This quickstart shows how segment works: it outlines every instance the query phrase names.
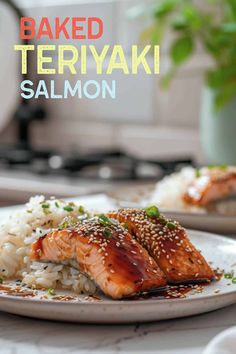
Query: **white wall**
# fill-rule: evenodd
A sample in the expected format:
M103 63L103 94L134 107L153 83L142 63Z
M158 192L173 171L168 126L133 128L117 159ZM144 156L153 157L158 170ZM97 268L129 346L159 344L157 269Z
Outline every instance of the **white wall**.
M202 71L208 63L202 53L198 52L196 56L181 70L168 91L164 92L160 89L158 77L150 77L141 73L137 76L124 76L117 73L114 77L117 81L117 100L79 100L75 98L61 101L47 101L45 105L49 113L48 125L36 124L33 131L33 137L35 144L42 144L68 149L74 145L84 149L89 148L120 146L144 156L174 155L193 154L201 157L198 135L198 124L201 90L203 84ZM142 1L131 0L103 1L46 1L18 0L28 14L37 18L44 16L55 17L90 16L95 15L104 19L104 37L95 45L101 46L105 44L121 44L126 48L128 53L131 44L137 43L141 32L147 25L149 21L145 19L136 20L131 22L126 15L127 8ZM53 77L59 88L68 76L66 75ZM163 71L168 62L168 57L165 51L161 59L161 70ZM1 139L6 141L12 134L12 127L8 127ZM89 73L86 79L95 77L93 65L91 61ZM146 0L145 3L152 1Z

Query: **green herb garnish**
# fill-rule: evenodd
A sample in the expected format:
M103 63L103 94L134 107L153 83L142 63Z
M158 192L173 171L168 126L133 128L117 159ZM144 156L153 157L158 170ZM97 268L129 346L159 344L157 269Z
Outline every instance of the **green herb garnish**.
M99 215L98 216L98 222L103 226L117 225L117 221L113 219L109 218L103 214Z
M201 173L200 169L196 169L195 171L195 175L197 179L198 178L201 177Z
M30 214L34 211L32 209L28 209L27 212L27 213L31 213Z
M225 273L224 276L225 279L232 279L234 276L234 272L233 271L231 272Z
M74 209L72 206L68 205L64 207L63 206L63 210L67 211L68 212L72 212Z
M77 218L79 222L83 222L83 221L88 219L88 214L81 214L83 215L79 215Z
M224 278L226 279L230 279L234 285L235 283L236 285L236 278L234 274L234 271L230 271L232 272L228 272L224 274Z
M109 218L104 215L99 215L98 218L99 223L102 225L110 225L110 221Z
M55 205L58 209L60 207L58 202L56 201L55 200Z
M105 228L103 231L103 235L107 238L111 238L112 234L112 230L110 228L106 227Z
M177 226L174 222L167 222L166 226L171 229L175 229Z
M228 166L224 164L220 164L222 165L208 165L208 169L212 169L217 168L224 171L225 170L227 170Z
M78 211L80 212L78 213L84 214L85 212L85 210L83 206L79 206Z
M49 288L47 292L48 294L48 295L52 296L56 295L56 293L54 289L53 288Z
M129 230L129 225L126 223L124 223L123 226L126 230Z
M65 217L62 221L58 226L58 227L60 230L63 229L73 226L75 226L80 222L77 218L72 216L67 216L69 217Z
M44 203L40 206L44 209L46 209L50 208L50 205L48 203Z
M221 164L220 166L219 164L219 168L222 170L227 170L228 166L224 164Z
M63 222L58 225L58 229L60 230L65 229L71 225L67 222L69 221L65 221Z
M145 210L146 213L148 217L152 218L157 217L161 216L160 215L160 212L158 208L156 207L158 206L149 206L151 207L147 207Z
M0 278L0 284L4 283L3 282L3 278L1 276Z
M165 225L166 225L168 221L162 216L161 216L158 221L159 221L160 224Z
M42 203L41 207L42 207L44 214L46 214L46 215L51 213L49 209L50 208L50 204L48 203Z

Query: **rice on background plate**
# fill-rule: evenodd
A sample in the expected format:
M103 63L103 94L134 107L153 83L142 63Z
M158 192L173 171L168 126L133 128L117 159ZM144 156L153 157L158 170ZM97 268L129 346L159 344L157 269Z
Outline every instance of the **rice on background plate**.
M22 283L31 288L59 288L68 289L78 293L94 294L96 290L96 286L94 282L78 270L67 265L48 263L43 263L31 261L29 257L32 243L40 237L57 227L63 220L66 216L76 217L84 212L82 207L77 204L55 199L45 200L44 196L36 196L31 198L27 204L18 211L15 212L4 221L0 226L0 277L4 279L20 279Z
M165 177L160 181L157 184L148 201L148 203L157 205L163 210L181 211L192 212L205 213L207 209L194 206L192 206L184 202L185 201L181 198L186 191L189 185L193 182L196 177L196 169L190 166L184 168L179 172L174 173Z
M147 202L150 204L155 204L159 206L163 212L168 211L208 214L210 213L231 216L236 216L236 199L235 197L218 200L213 203L211 203L205 207L196 206L188 204L183 200L183 195L187 190L189 186L196 178L196 169L190 166L184 168L180 171L167 176L157 183L154 190L151 194ZM204 167L199 171L203 171L208 168Z

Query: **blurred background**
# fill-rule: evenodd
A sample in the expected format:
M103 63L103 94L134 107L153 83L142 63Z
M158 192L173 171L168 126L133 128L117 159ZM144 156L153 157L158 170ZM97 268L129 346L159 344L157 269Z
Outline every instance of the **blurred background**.
M119 71L111 77L117 81L117 100L92 100L71 98L66 100L33 100L27 105L21 102L19 84L21 80L19 65L19 53L14 52L13 45L20 43L17 16L6 1L0 1L0 101L1 105L0 122L0 205L6 205L24 202L30 195L37 194L55 195L61 197L102 192L114 193L121 187L145 189L152 185L165 174L173 171L186 163L199 164L211 162L224 163L229 161L217 161L202 147L200 135L200 122L201 110L210 111L207 105L203 107L202 98L205 71L212 66L212 59L201 45L195 44L188 58L185 46L177 48L177 53L186 53L186 60L176 73L167 90L162 89L160 83L161 77L148 75L140 71L138 75L123 75ZM153 40L153 29L158 28L163 18L161 1L114 0L15 0L14 3L24 15L39 19L44 16L50 17L97 16L104 20L104 35L96 44L98 50L105 44L121 44L129 57L131 44ZM169 23L165 23L166 31L161 42L161 71L163 75L168 72L174 60L168 52L176 33L170 33ZM220 12L219 4L199 0L194 2L210 14ZM88 60L88 74L77 79L85 80L92 79L102 80L105 76L96 77L93 61ZM40 77L47 81L54 79L58 88L62 87L64 80L71 79L70 74ZM37 81L33 60L28 78L33 81ZM190 29L182 25L177 31L177 36L184 31L188 34ZM236 29L231 28L231 36L235 37ZM202 128L205 132L214 128L208 126ZM85 44L81 42L70 41L74 45ZM214 149L215 143L212 139L210 150ZM44 38L40 43L49 43ZM235 155L235 144L231 149ZM177 1L168 1L173 5ZM230 22L235 23L234 17ZM55 43L62 44L62 40Z

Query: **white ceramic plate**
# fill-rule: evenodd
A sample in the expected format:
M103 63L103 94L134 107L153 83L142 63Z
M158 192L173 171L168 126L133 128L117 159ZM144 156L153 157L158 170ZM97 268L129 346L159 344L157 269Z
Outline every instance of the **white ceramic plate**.
M199 230L203 230L211 232L226 234L230 234L236 236L236 216L228 216L217 214L205 214L189 213L170 211L162 211L168 217L178 221L185 227Z
M68 321L90 323L124 323L133 322L154 321L188 316L203 313L221 308L236 303L236 284L222 276L221 280L204 287L202 293L190 293L186 294L186 298L170 299L150 298L143 300L130 300L114 301L103 297L99 300L95 300L84 296L74 296L76 294L61 292L57 291L56 296L65 295L71 295L75 297L69 301L56 300L51 297L44 299L41 298L48 292L39 292L33 297L23 297L6 294L1 289L0 294L0 310L15 314L44 319L62 321ZM231 239L203 232L190 230L189 235L193 243L200 249L208 261L212 261L213 267L218 267L228 272L235 271L236 275L236 241Z
M236 217L230 216L203 214L192 213L188 213L172 211L165 211L164 209L163 213L168 217L179 221L184 227L194 229L218 233L219 234L230 234L236 236ZM97 194L91 195L78 197L74 198L69 198L69 200L73 200L85 206L86 208L102 212L106 212L110 210L116 209L120 207L132 207L141 208L146 206L148 204L135 203L124 201L119 201L104 194ZM22 206L13 206L13 207L0 208L0 221L2 221L5 217L21 207Z
M179 221L184 227L194 229L217 233L224 234L236 235L236 216L228 216L220 214L207 214L192 212L193 213L180 211L163 210L161 209L162 213L169 218ZM147 203L136 203L124 201L120 201L118 202L113 199L113 202L116 206L116 208L120 207L127 208L131 207L132 208L141 208L146 207Z

